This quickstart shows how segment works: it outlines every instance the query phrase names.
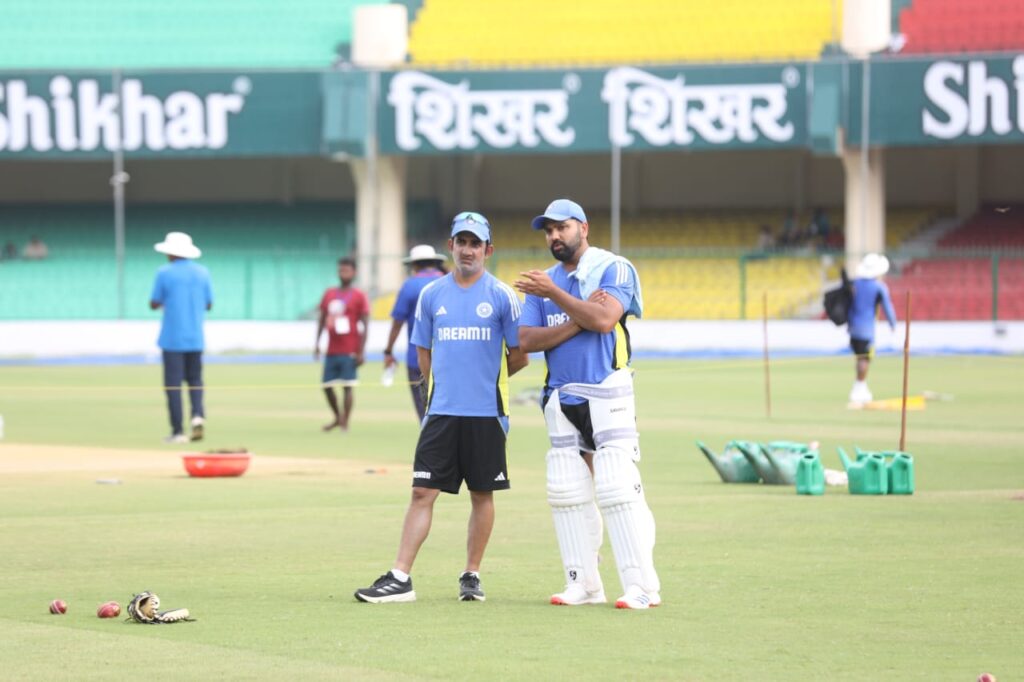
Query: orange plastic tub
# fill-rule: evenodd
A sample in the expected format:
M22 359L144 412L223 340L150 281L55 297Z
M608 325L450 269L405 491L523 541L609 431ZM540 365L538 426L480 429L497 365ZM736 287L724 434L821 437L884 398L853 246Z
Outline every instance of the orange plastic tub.
M248 469L252 455L246 451L231 451L229 452L215 452L193 453L182 455L184 466L188 474L193 477L234 477L241 476Z

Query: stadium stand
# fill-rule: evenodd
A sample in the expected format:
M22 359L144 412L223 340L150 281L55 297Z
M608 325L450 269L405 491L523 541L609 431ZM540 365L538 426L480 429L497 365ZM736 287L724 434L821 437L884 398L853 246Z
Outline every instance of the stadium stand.
M969 219L939 238L929 257L912 259L887 278L893 295L902 300L908 290L912 294L912 317L921 320L951 320L1024 319L1024 213L1019 206L1003 206L997 208L985 207Z
M906 208L888 210L886 216L886 230L885 239L886 251L892 251L899 248L915 236L919 235L924 228L949 211L939 208ZM842 249L845 243L845 238L842 230L831 230L825 243L828 248L837 250Z
M1024 4L1017 0L914 0L899 11L899 29L906 41L902 51L906 53L931 53L1016 50L1024 48Z
M178 0L174 2L138 2L134 0L99 0L95 2L69 2L65 0L10 0L4 3L4 21L0 23L0 64L9 69L132 68L189 67L201 68L236 67L320 68L330 65L338 55L338 46L351 43L353 7L382 4L387 0L293 0L287 3L274 0Z
M745 259L735 258L652 259L648 258L634 259L644 276L644 295L648 317L656 319L742 319L762 316L762 295L767 294L767 313L769 317L796 317L805 306L817 299L822 280L820 261L813 257L781 257Z
M942 214L942 210L923 208L910 209L897 209L888 211L886 215L886 250L891 251L898 248L909 239L917 234L927 225L937 217Z
M168 231L181 230L189 232L203 251L201 262L213 273L216 301L212 319L290 320L310 315L325 287L336 281L336 258L351 252L354 241L354 207L352 203L314 202L286 206L277 204L129 205L126 211L125 318L149 320L148 297L155 270L165 261L152 248ZM32 235L39 235L49 247L49 256L42 261L0 260L0 319L115 319L118 315L117 282L111 207L104 205L0 206L1 241L23 246ZM432 202L413 202L408 208L411 229L423 231L423 224L434 219L436 205Z
M127 205L126 210L126 252L132 256L145 254L170 230L188 231L205 251L344 251L351 248L355 207L350 203L311 202L290 206L275 204L165 204ZM49 244L51 257L85 257L96 252L113 252L113 211L108 204L64 205L18 205L0 204L0 221L4 226L4 235L18 243L24 242L33 234L39 234Z
M737 60L815 59L840 31L841 4L825 0L723 0L711 3L700 0L590 0L583 5L535 0L508 2L477 2L473 0L426 0L411 25L409 50L412 63L446 67L523 66Z
M940 248L957 248L1014 249L1024 252L1024 206L1001 206L983 208L962 225L944 236L937 242Z
M646 212L637 216L625 218L621 227L620 240L622 248L633 251L672 249L703 250L748 250L757 249L760 225L769 225L776 235L780 233L786 216L782 210L734 211L727 210L715 211L698 211ZM533 215L508 215L496 214L491 220L496 240L500 240L501 249L507 248L545 251L542 238L528 227ZM590 243L605 248L610 246L611 236L610 215L592 211L588 217L590 221ZM802 230L810 221L810 212L797 217L796 224ZM842 215L841 209L831 209L828 213L832 216Z
M350 203L308 203L289 206L274 204L130 205L127 211L125 283L132 299L126 302L126 317L145 320L150 314L144 305L153 273L161 262L151 249L169 230L187 230L204 250L203 262L214 272L218 298L214 319L295 319L309 314L324 286L334 281L334 259L352 250L354 237L354 206ZM622 227L622 249L642 270L649 319L736 319L761 315L761 294L768 292L768 313L772 318L810 315L826 276L836 276L811 249L760 251L757 246L759 225L781 225L784 213L776 210L710 212L652 213L627 220ZM50 248L50 258L40 262L0 262L0 319L107 318L117 315L112 213L107 205L33 206L0 206L5 238L22 247L32 235L40 235ZM539 234L528 228L530 215L497 215L492 219L498 250L491 266L498 278L511 283L522 270L549 267L551 258ZM446 236L438 232L437 204L430 200L409 204L409 239L443 247ZM889 213L890 245L915 232L931 213L920 208ZM591 243L610 247L610 217L597 213L592 219ZM387 319L394 296L381 296L373 302L372 318ZM80 294L70 310L63 293L68 285ZM13 295L15 290L35 292L32 299ZM796 221L804 225L810 214Z
M1024 319L1024 258L1001 258L996 263L990 258L959 258L914 260L904 266L898 276L887 278L894 301L902 303L907 291L911 292L911 316L917 320L951 320ZM994 289L993 272L997 273Z
M806 243L791 249L778 248L765 251L758 248L759 226L772 225L777 235L786 213L776 210L753 211L702 211L647 214L624 220L621 231L622 251L641 269L647 318L658 319L740 319L761 316L763 293L768 295L768 316L775 318L815 316L824 281L838 278L836 259L821 259L818 249ZM497 249L492 266L497 277L511 283L522 270L548 267L552 260L540 236L528 227L532 215L495 215L491 218ZM887 214L887 244L893 250L919 231L938 212L934 209L894 209ZM609 215L594 212L591 218L590 243L606 248L610 246ZM794 220L801 230L811 221L809 212ZM833 220L843 212L836 207L825 211ZM833 225L831 234L841 234L841 229Z

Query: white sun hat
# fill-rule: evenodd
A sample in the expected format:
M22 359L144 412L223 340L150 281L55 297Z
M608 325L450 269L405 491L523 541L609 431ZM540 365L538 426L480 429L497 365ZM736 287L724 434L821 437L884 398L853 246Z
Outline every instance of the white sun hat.
M857 278L871 279L883 276L887 273L890 267L889 260L883 255L875 253L868 253L857 266L855 274Z
M201 250L194 245L191 236L182 232L169 232L163 241L154 245L154 249L158 252L177 257L189 259L199 258L201 255Z
M447 259L445 255L436 252L433 246L420 244L415 246L410 249L409 256L403 259L403 263L408 264L416 262L428 261L443 262Z

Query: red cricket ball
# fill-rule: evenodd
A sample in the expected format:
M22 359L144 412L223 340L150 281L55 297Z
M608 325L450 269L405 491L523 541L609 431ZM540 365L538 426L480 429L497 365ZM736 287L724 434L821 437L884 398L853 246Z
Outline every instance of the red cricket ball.
M67 605L65 601L60 599L56 599L51 601L49 605L49 609L50 613L56 615L60 615L65 613L67 609Z
M121 611L120 605L115 601L110 601L100 605L97 611L97 616L100 618L113 618L119 616Z

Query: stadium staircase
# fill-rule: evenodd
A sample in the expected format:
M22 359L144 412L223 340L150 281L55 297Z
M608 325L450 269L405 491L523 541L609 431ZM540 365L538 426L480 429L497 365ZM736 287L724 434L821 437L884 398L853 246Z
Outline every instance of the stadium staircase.
M481 2L474 0L425 0L410 28L409 59L418 65L444 67L526 67L562 64L599 65L622 63L673 63L683 61L747 61L818 58L827 44L840 34L841 2L834 17L831 0L642 0L589 0L584 3L553 3L548 0L528 0Z

